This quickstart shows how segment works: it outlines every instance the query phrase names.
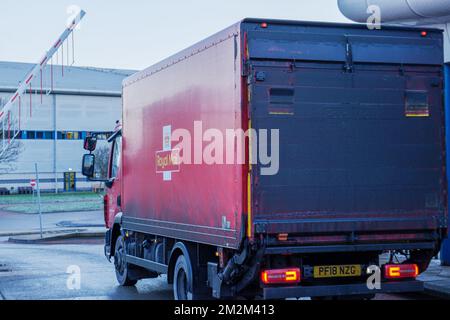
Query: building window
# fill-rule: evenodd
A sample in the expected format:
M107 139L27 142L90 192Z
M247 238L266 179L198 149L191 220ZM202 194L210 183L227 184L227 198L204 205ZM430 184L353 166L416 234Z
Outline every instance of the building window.
M17 137L17 139L28 140L51 140L55 139L55 132L53 131L40 131L26 130L22 130ZM58 140L83 140L92 133L84 131L56 131L56 136ZM98 140L107 140L111 135L112 137L113 132L98 132L96 133Z
M47 132L44 132L44 139L49 140L55 139L54 138L54 132L49 131L45 131Z
M97 133L97 139L100 140L105 140L109 139L112 135L114 133L109 132L105 132L103 133Z
M77 140L81 139L82 133L78 131L68 131L66 132L62 132L61 137L62 139L69 140Z

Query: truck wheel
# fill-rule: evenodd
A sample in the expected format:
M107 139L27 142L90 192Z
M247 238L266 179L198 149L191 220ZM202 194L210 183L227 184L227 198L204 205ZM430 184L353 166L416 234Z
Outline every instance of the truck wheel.
M188 263L184 255L180 255L178 258L174 268L173 284L174 300L193 300L192 287L192 282L193 276L189 270L191 270L188 265Z
M117 280L120 285L126 287L130 286L134 286L138 281L130 279L129 274L129 266L126 262L126 253L124 241L122 234L117 239L115 247L114 259L115 271Z

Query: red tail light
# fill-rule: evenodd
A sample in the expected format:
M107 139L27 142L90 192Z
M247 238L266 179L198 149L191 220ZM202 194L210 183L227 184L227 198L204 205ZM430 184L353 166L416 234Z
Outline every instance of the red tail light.
M419 274L419 269L417 265L415 264L404 264L402 265L386 265L384 266L384 270L385 278L390 279L416 278Z
M299 268L290 268L288 269L266 270L261 273L261 279L264 284L278 284L295 283L299 283L301 280L301 273Z

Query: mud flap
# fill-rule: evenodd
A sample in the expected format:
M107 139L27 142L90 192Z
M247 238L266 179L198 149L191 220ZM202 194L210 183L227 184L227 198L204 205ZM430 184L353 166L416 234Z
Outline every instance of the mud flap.
M104 251L105 256L110 263L111 261L111 229L108 229L105 234L105 238Z
M218 273L218 267L217 263L213 263L209 262L208 265L208 285L212 290L212 296L217 299L221 299L222 298L231 296L231 292L227 289L227 287L222 285L222 280L219 278Z

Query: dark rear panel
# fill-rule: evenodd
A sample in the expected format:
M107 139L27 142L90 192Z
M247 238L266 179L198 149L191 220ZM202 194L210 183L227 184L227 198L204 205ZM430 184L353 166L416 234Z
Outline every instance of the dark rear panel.
M254 129L280 129L280 172L274 176L261 176L257 167L253 174L253 191L254 219L257 231L272 233L349 232L432 230L444 225L445 206L444 115L442 97L442 36L440 32L430 32L425 40L417 30L411 31L398 29L375 31L360 28L290 25L271 26L263 32L257 30L257 24L249 24L247 28L252 79L251 117Z

